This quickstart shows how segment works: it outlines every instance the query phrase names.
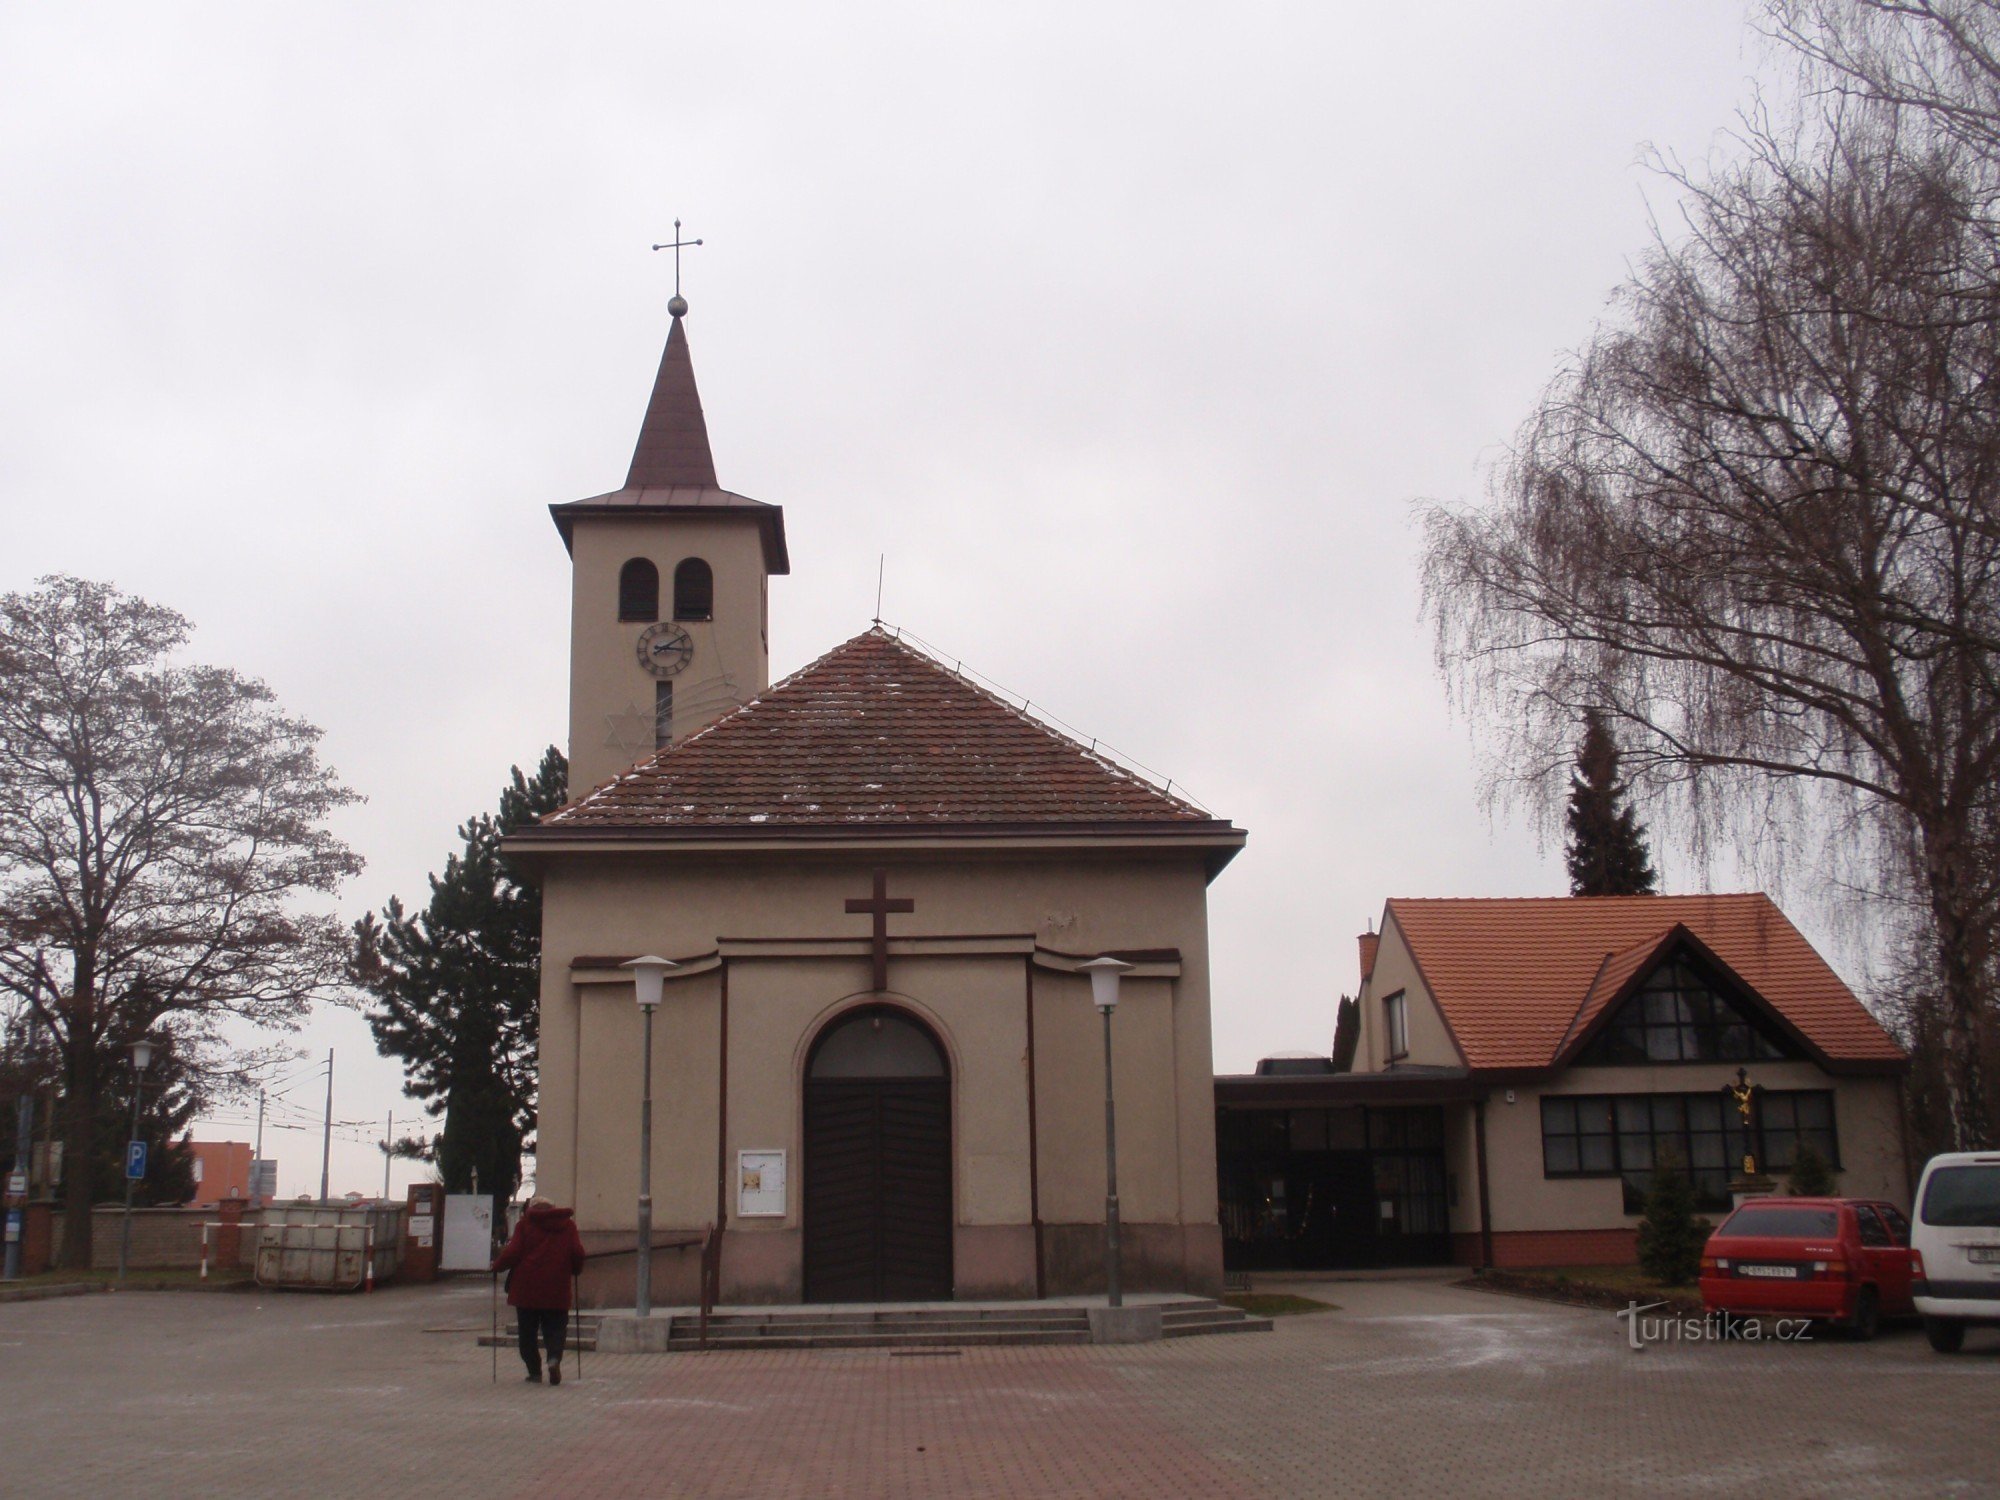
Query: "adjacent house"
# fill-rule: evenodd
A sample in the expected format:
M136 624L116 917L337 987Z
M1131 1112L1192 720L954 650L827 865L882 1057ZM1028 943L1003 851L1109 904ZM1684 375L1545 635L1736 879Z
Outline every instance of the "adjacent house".
M185 1144L191 1153L195 1194L189 1203L201 1207L214 1206L228 1200L245 1200L251 1196L253 1150L249 1143L229 1141L190 1141Z
M1747 1165L1781 1178L1806 1143L1834 1166L1843 1192L1907 1201L1908 1171L1901 1128L1902 1050L1767 895L1389 900L1379 932L1361 938L1361 986L1330 1059L1269 1059L1255 1075L1217 1078L1219 1193L1227 1264L1241 1269L1443 1262L1506 1266L1614 1263L1632 1259L1641 1195L1657 1161L1690 1173L1705 1210L1726 1211Z

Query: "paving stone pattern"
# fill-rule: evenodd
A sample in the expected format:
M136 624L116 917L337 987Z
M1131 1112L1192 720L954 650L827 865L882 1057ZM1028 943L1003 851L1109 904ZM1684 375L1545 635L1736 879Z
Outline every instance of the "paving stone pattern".
M1612 1316L1426 1283L1374 1282L1305 1287L1342 1311L1282 1319L1272 1334L1134 1346L977 1349L954 1354L806 1351L585 1357L560 1388L526 1385L510 1352L490 1384L485 1284L389 1289L371 1296L133 1293L0 1306L0 1493L10 1497L151 1496L621 1496L1455 1496L1746 1495L2000 1495L2000 1334L1974 1334L1959 1358L1936 1357L1913 1330L1893 1330L1875 1344L1657 1346L1633 1355Z

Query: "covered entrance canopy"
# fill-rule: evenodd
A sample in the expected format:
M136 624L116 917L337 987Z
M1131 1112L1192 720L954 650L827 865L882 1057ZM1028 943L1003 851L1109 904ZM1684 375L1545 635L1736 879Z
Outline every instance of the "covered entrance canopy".
M1448 1263L1453 1259L1449 1217L1460 1193L1477 1187L1460 1184L1447 1168L1445 1140L1484 1091L1461 1069L1412 1069L1391 1074L1363 1075L1291 1070L1216 1078L1219 1210L1226 1268L1233 1270L1332 1269Z

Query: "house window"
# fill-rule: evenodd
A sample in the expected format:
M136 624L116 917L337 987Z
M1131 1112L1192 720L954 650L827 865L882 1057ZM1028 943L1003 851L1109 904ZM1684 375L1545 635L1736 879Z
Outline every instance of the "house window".
M703 621L711 619L713 614L713 578L710 566L701 558L687 558L677 565L674 576L674 619L682 621Z
M1406 1056L1409 1052L1406 997L1404 991L1397 991L1384 999L1384 1009L1388 1060L1392 1061Z
M1598 1065L1624 1065L1706 1061L1752 1062L1798 1056L1797 1051L1761 1017L1752 1014L1709 982L1694 965L1681 958L1661 965L1621 1007L1583 1053L1581 1062Z
M673 683L669 681L657 681L655 685L655 733L656 749L665 749L671 744L673 719Z
M643 558L632 558L624 564L619 574L618 617L620 621L653 621L659 618L659 572L652 562Z
M1838 1145L1833 1120L1832 1094L1827 1091L1759 1091L1762 1142L1755 1142L1736 1111L1719 1091L1712 1093L1542 1097L1542 1118L1545 1178L1621 1176L1627 1213L1640 1211L1655 1164L1671 1160L1692 1176L1700 1207L1718 1209L1730 1206L1729 1182L1746 1154L1755 1154L1761 1168L1774 1173L1791 1169L1801 1140L1811 1143L1830 1164L1838 1166Z

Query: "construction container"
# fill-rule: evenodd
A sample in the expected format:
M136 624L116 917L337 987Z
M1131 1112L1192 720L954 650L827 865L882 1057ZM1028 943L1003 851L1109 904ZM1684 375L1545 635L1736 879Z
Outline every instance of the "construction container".
M258 1233L254 1275L257 1284L266 1288L341 1291L365 1290L394 1275L400 1263L405 1205L376 1203L308 1202L269 1205Z

